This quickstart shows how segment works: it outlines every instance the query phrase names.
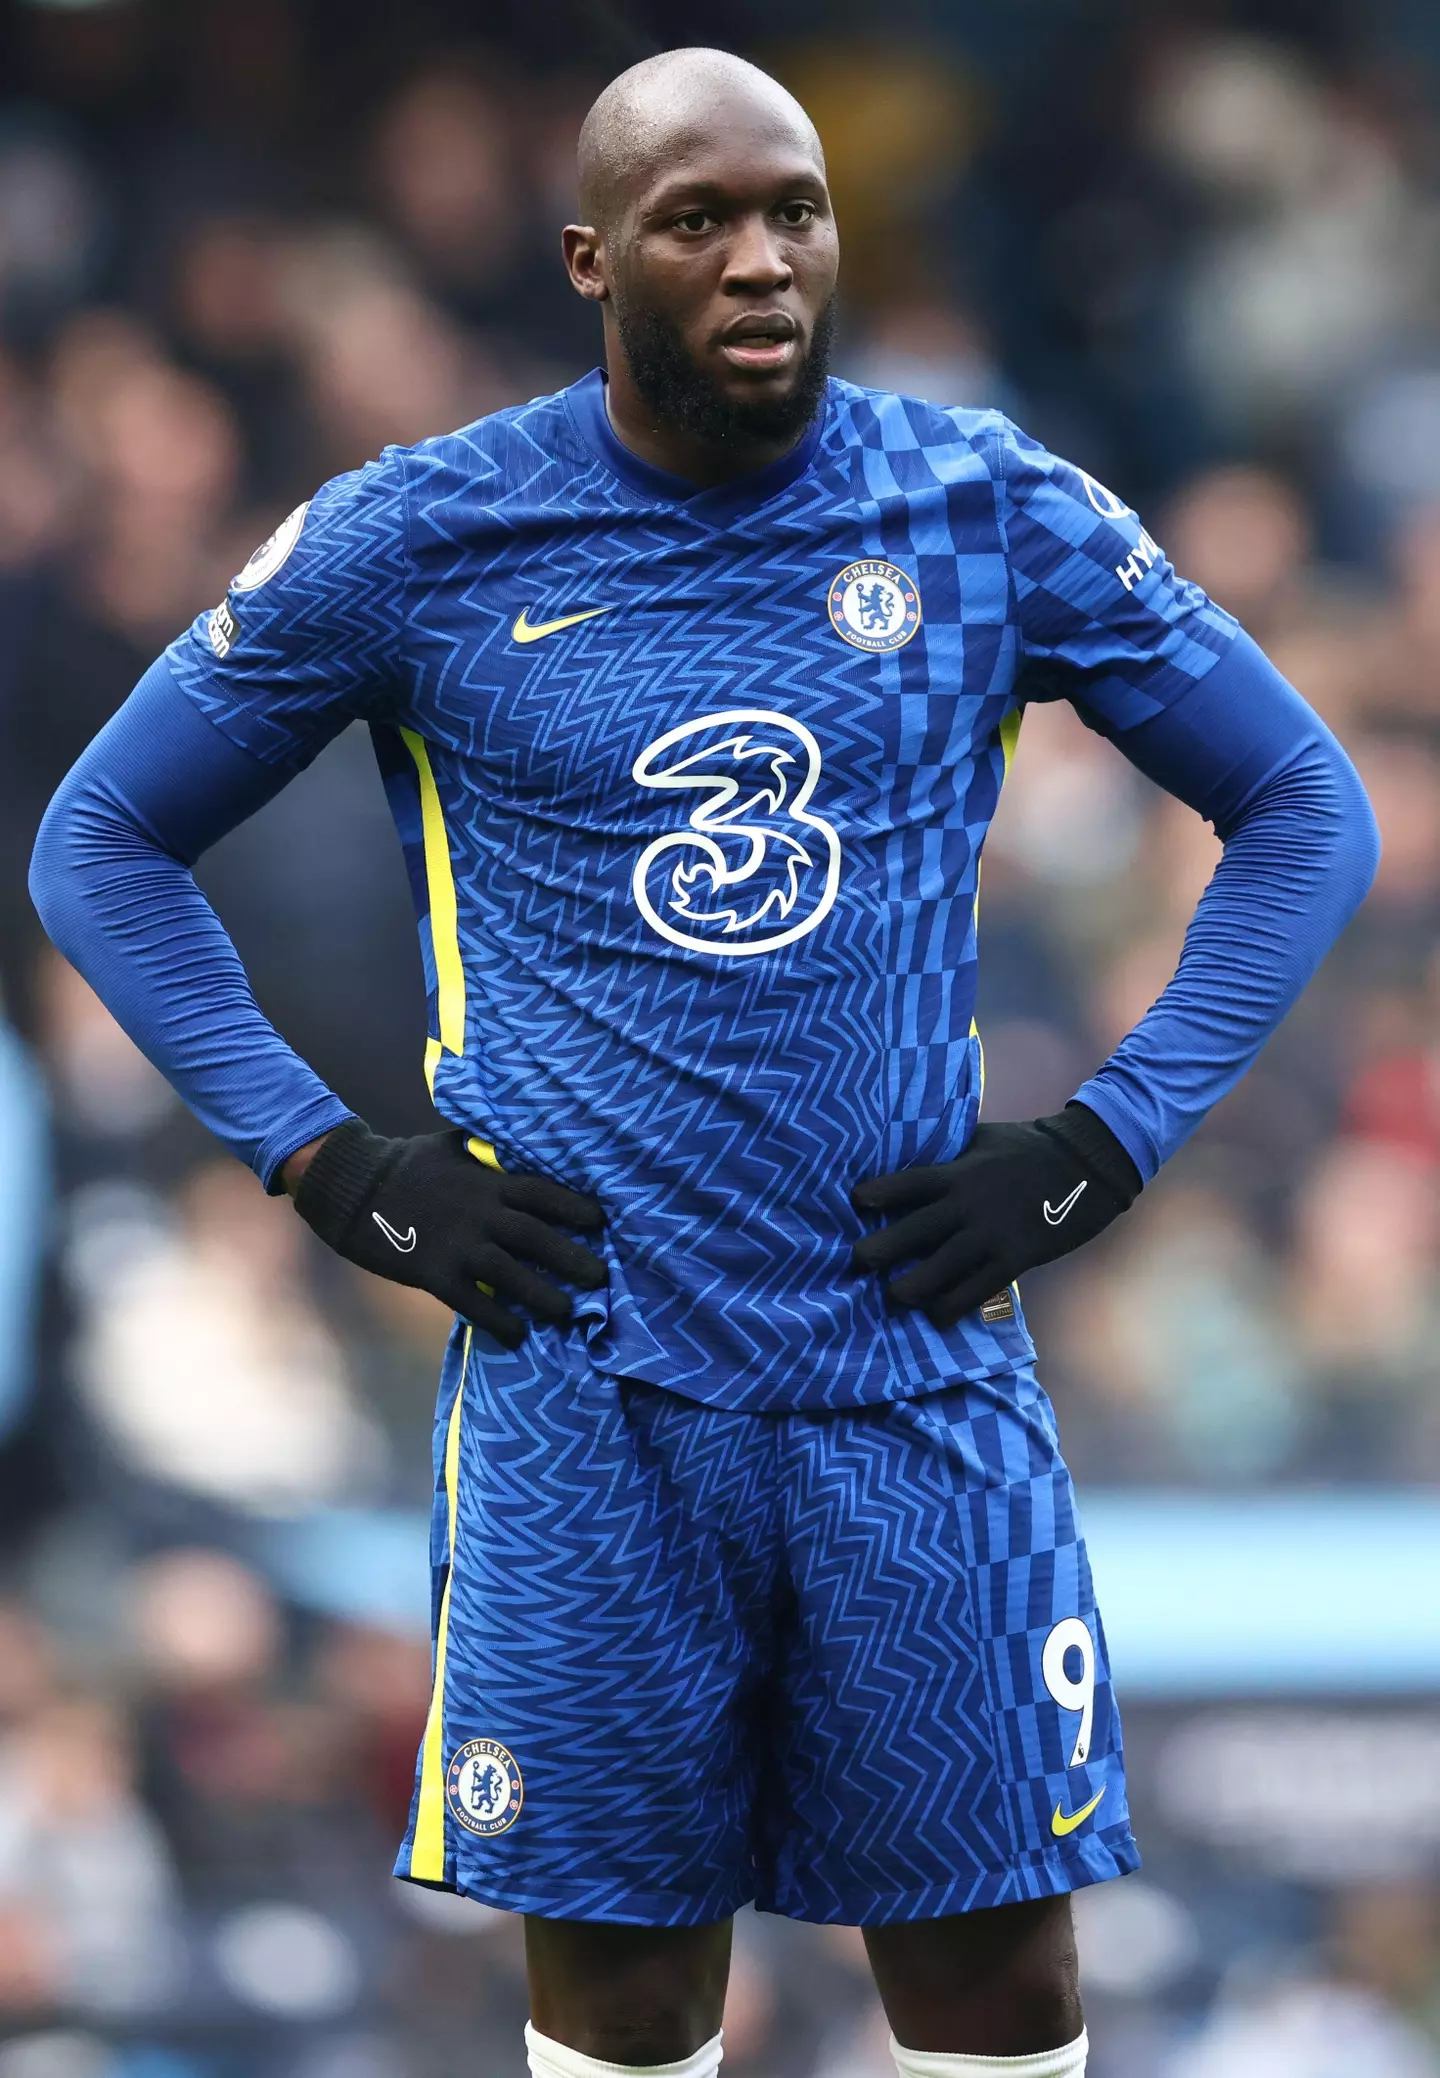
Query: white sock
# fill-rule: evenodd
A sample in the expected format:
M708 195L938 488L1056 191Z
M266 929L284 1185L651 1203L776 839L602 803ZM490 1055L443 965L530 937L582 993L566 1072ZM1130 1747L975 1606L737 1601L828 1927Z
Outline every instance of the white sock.
M526 2025L526 2041L532 2078L717 2078L722 2056L722 2038L718 2035L688 2059L663 2065L625 2066L593 2059L541 2035L531 2025Z
M1089 2038L1083 2030L1077 2041L1063 2048L1034 2055L1006 2058L926 2053L906 2050L892 2039L891 2045L900 2078L1085 2078Z

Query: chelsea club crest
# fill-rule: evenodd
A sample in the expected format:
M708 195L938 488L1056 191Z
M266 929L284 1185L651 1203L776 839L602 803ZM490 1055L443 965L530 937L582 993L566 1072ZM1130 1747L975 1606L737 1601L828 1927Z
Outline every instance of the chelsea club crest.
M848 643L866 651L883 652L901 649L913 636L921 624L921 608L917 585L903 570L887 560L869 559L852 563L840 571L829 588L827 604L830 620L837 633Z
M523 1782L518 1766L507 1748L495 1741L479 1737L464 1744L453 1754L446 1776L447 1801L453 1817L470 1832L486 1837L505 1832L518 1819L524 1800Z

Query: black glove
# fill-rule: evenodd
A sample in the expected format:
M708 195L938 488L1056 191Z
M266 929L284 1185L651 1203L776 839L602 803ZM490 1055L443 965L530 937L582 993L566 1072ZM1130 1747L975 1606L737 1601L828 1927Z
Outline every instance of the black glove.
M539 1175L510 1173L487 1166L466 1151L466 1135L457 1129L409 1138L384 1138L353 1118L326 1136L301 1178L294 1197L296 1210L325 1242L345 1258L392 1281L425 1290L509 1348L519 1347L528 1329L501 1300L523 1307L540 1322L569 1325L573 1301L530 1264L585 1290L600 1289L607 1281L606 1266L584 1246L554 1228L599 1232L605 1220L598 1202Z
M913 1266L888 1284L889 1296L905 1305L922 1306L934 1326L948 1328L1001 1292L1020 1274L1068 1253L1093 1238L1132 1204L1143 1183L1127 1151L1093 1111L1073 1101L1062 1113L1028 1123L980 1124L964 1153L953 1162L903 1170L864 1181L851 1191L851 1202L862 1215L889 1216L892 1222L854 1245L852 1262L857 1271L886 1272L905 1261Z

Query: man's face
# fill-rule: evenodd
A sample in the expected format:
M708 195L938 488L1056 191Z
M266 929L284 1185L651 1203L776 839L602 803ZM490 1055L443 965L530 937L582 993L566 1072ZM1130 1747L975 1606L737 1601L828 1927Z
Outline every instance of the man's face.
M709 133L681 140L635 195L605 244L601 258L625 357L639 392L662 419L710 441L797 435L812 418L825 382L839 248L822 165L813 148L763 115L733 111L708 126Z

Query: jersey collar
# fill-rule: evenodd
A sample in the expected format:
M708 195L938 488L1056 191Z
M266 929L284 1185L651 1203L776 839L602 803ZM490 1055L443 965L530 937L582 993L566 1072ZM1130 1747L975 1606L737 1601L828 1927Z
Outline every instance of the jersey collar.
M698 516L715 520L761 504L799 478L808 468L818 448L828 405L828 395L797 446L769 466L720 485L705 487L647 463L621 442L610 423L605 401L605 374L597 367L565 393L571 415L587 447L628 487L649 500L682 505Z

